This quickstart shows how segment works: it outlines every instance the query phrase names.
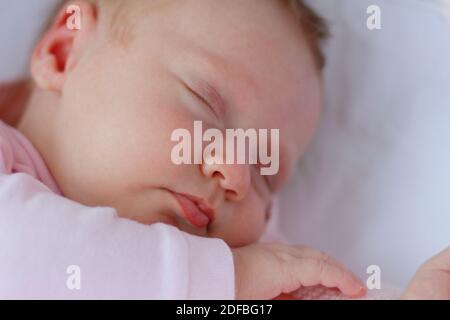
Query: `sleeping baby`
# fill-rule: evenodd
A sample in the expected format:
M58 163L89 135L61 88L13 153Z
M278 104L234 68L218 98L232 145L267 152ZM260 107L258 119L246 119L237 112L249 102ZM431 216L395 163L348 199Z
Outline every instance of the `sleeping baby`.
M0 261L0 298L58 298L269 299L315 285L333 288L350 297L362 297L365 292L363 285L344 267L324 253L307 247L263 242L276 195L291 177L319 121L321 88L320 69L324 63L318 45L327 32L322 20L300 1L276 0L239 0L221 1L199 0L85 0L64 4L52 25L38 42L31 60L32 85L30 97L16 127L0 124ZM279 130L279 162L276 174L262 175L263 161L249 164L205 160L194 164L176 164L171 157L175 145L171 137L179 128L193 132L198 121L206 128L222 132L232 128ZM66 9L70 3L82 13L79 28L68 28L68 21L74 17ZM79 270L76 287L70 285L68 270ZM203 148L194 148L192 157L204 158ZM213 155L215 159L226 158L225 153Z

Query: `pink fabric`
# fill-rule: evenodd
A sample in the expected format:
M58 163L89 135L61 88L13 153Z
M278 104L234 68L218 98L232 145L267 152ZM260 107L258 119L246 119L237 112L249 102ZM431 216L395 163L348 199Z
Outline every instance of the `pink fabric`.
M53 193L61 195L61 192L53 178L49 172L43 160L37 151L27 139L19 132L0 121L0 173L4 174L25 173L40 181L48 187Z
M113 208L92 208L81 205L63 197L55 182L38 153L28 140L16 130L0 122L0 299L31 298L51 299L233 299L235 294L233 257L229 248L221 239L206 239L184 233L173 227L162 224L147 226L119 218ZM72 291L67 283L71 275L67 273L69 266L79 266L81 289Z

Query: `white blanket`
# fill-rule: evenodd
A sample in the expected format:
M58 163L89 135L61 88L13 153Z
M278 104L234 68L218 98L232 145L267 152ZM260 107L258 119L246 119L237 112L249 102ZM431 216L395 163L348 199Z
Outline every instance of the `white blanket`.
M328 63L325 74L326 98L322 125L316 138L302 163L299 175L285 193L280 203L282 208L281 223L290 240L318 247L341 259L363 278L367 278L366 269L369 265L377 265L381 268L383 281L404 287L420 264L450 244L450 18L448 1L388 0L310 0L331 21L333 37L326 48ZM369 31L366 26L366 8L374 3L381 8L382 30Z

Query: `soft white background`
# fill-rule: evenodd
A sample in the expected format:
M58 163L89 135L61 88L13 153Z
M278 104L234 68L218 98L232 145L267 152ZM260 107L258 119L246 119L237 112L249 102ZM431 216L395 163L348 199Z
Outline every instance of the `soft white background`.
M326 98L322 125L316 138L302 163L299 175L283 198L281 224L291 240L319 247L338 257L352 267L355 272L364 277L368 264L380 265L384 281L403 286L422 262L450 244L450 27L449 2L406 0L312 0L313 4L328 18L332 26L333 37L327 46L328 65L325 74ZM366 27L366 8L372 4L380 5L382 12L382 30L370 32Z
M281 198L281 225L290 240L315 246L327 251L349 265L355 272L364 278L367 265L375 264L381 266L383 281L403 286L422 262L450 244L450 2L446 0L309 0L330 21L333 37L325 47L328 63L325 73L326 100L322 124L316 137L300 166L299 174ZM28 58L34 43L56 0L0 0L0 81L13 79L26 74ZM382 30L370 31L366 28L366 8L373 3L382 8Z

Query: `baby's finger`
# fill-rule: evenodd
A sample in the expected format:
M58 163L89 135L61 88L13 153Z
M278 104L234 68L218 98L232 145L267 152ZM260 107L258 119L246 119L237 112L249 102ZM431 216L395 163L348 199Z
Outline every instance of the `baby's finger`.
M319 276L321 279L321 284L328 287L335 287L339 289L344 295L351 297L361 297L365 295L366 291L362 284L352 273L346 270L338 264L325 264L319 269L321 273Z
M430 259L428 263L426 265L430 265L430 268L434 268L446 271L446 272L450 272L450 246L444 250L439 253Z
M329 263L329 258L325 256L320 259L308 258L298 259L297 262L295 271L297 276L300 281L301 285L306 286L322 285L331 288L337 288L344 294L351 297L359 297L365 294L365 290L361 284L354 275L340 267L339 265L334 265L334 263Z
M303 259L307 258L319 260L324 262L329 265L339 269L344 273L348 274L349 276L353 278L353 281L358 283L362 287L363 285L361 281L351 272L347 270L344 266L332 257L321 251L312 248L301 246L294 246L299 249L296 255L299 258L303 258Z

